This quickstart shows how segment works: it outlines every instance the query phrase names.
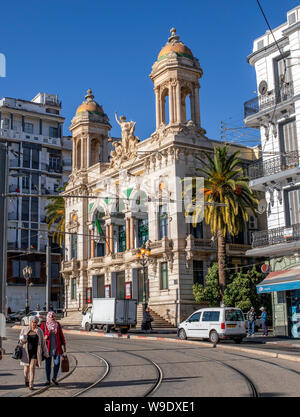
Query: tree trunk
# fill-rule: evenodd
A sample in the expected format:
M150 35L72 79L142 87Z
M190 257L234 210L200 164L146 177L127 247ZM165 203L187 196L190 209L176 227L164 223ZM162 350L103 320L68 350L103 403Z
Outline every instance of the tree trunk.
M218 257L219 275L219 279L220 289L222 301L223 301L226 282L225 275L225 259L226 255L225 246L225 239L222 233L223 232L219 230L217 233L218 241Z

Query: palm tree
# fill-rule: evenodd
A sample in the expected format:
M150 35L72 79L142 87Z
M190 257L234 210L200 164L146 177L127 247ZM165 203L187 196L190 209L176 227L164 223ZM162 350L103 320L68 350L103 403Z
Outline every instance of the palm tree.
M247 209L252 211L255 216L258 200L255 194L249 187L247 177L243 176L243 170L241 166L241 161L238 157L239 151L233 153L229 156L229 146L215 146L213 158L207 152L203 152L207 160L197 158L202 164L203 168L195 168L204 175L204 200L206 204L204 212L205 222L210 225L211 232L213 236L217 236L218 248L219 281L222 300L223 299L226 282L225 275L225 259L226 255L225 246L225 238L227 230L232 237L236 235L244 228L244 223L248 221L248 214ZM192 216L194 227L197 223L201 212L203 208L203 203L199 202L194 197L194 210ZM186 215L189 213L187 209Z
M50 230L53 224L56 223L55 230L52 235L52 241L56 240L56 241L61 247L64 241L65 231L65 203L63 197L58 196L56 197L49 197L48 200L52 201L45 207L46 215L46 221L48 224L48 230ZM62 192L65 188L65 186L58 190Z

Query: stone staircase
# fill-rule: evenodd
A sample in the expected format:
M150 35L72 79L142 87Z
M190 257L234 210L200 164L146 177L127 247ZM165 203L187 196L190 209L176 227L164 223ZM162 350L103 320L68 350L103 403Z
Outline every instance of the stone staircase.
M82 313L79 311L75 311L73 312L68 312L68 316L58 321L62 324L60 325L72 326L81 325L82 319ZM155 328L174 328L174 326L168 321L155 312L150 308L150 313L152 316L154 320L152 323L152 327ZM139 329L141 328L141 324L143 319L143 309L142 304L138 304L137 309L137 323L136 328Z
M152 323L152 327L155 328L174 328L174 325L173 325L168 321L155 312L149 307L150 309L150 313L154 320ZM138 304L137 311L137 323L136 327L137 329L141 328L141 326L143 318L143 309L142 304Z
M83 315L82 315L81 311L75 311L73 312L69 312L67 313L67 317L65 317L59 321L61 325L81 325Z

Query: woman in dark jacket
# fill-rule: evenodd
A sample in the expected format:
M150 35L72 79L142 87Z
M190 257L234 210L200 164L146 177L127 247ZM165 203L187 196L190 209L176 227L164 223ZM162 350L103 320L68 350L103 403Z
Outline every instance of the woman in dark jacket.
M60 364L60 358L62 354L66 352L66 344L62 329L60 323L56 321L56 315L54 311L48 312L46 322L41 325L41 330L43 331L46 342L47 347L49 354L49 358L46 359L46 376L47 380L45 385L50 385L51 371L51 363L53 357L54 365L54 372L53 376L52 381L55 385L58 385L57 378L58 373Z

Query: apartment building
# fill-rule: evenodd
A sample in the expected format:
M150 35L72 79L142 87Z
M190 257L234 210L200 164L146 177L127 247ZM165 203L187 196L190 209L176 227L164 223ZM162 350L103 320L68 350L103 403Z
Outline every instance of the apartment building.
M29 290L29 300L30 308L34 309L37 304L44 307L45 301L46 263L46 247L48 240L48 230L46 222L45 206L49 203L47 195L59 194L59 190L67 181L72 168L71 153L72 142L69 137L64 137L62 131L64 119L61 114L61 103L57 96L39 92L31 101L16 98L4 97L0 100L0 140L7 142L9 166L8 179L8 192L17 196L8 198L7 287L7 305L14 311L25 308L25 282L22 271L25 266L30 265L32 269ZM52 303L57 306L62 303L63 289L60 273L61 250L57 244L49 242L52 246L51 255L52 266L51 299Z
M266 259L268 273L257 289L258 293L270 293L272 297L273 311L273 324L276 335L299 337L300 333L300 178L299 152L300 142L300 6L287 12L287 20L273 30L273 34L269 31L253 41L253 52L246 58L256 71L257 87L258 96L246 102L244 106L246 125L260 129L261 137L261 158L249 167L250 185L254 190L265 192L266 199L261 201L260 209L266 212L268 226L266 230L255 232L253 236L252 249L246 253L250 256L259 256Z

